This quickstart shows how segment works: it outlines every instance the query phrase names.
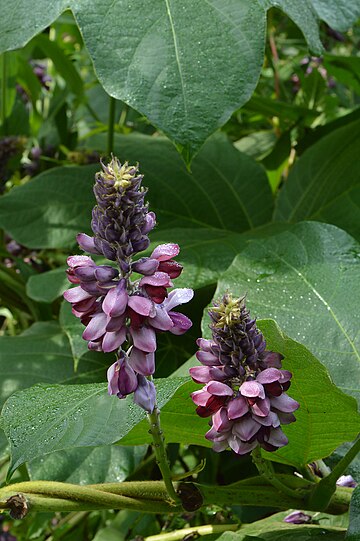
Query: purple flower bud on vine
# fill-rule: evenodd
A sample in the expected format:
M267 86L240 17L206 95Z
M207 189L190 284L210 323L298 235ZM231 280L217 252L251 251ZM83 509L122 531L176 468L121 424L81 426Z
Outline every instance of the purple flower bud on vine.
M135 402L150 413L154 408L156 399L154 383L148 379L155 372L155 353L157 346L157 333L169 331L174 334L184 334L193 324L186 316L172 309L191 300L194 292L190 289L175 289L168 293L168 288L173 287L172 279L178 277L183 267L174 260L180 250L177 244L162 244L156 247L150 256L133 261L133 256L149 246L147 234L154 228L156 221L155 213L149 211L144 199L146 192L141 186L142 176L138 172L138 166L121 165L116 157L106 166L102 165L103 171L97 174L94 190L97 202L93 210L92 227L94 237L81 233L77 237L80 248L92 254L104 256L117 264L117 268L111 265L97 265L90 257L83 255L69 257L67 274L70 282L77 286L64 292L65 299L71 303L74 315L80 318L85 327L83 338L88 341L89 349L106 352L117 352L117 359L108 371L108 393L122 398L133 393ZM143 278L132 280L132 272L142 274Z
M229 294L225 294L221 302L213 306L209 312L211 322L212 340L198 339L197 343L200 348L196 355L203 366L191 368L189 373L195 382L206 384L201 390L192 393L192 400L197 406L197 414L202 417L211 417L211 427L205 437L213 443L213 450L220 452L229 447L238 454L246 454L259 445L267 451L273 451L289 443L280 426L296 421L293 413L300 405L285 393L290 386L291 372L281 369L282 354L275 352L267 351L265 339L246 309L244 298L234 299Z
M343 475L339 477L336 482L336 485L341 486L355 488L358 484L356 480L350 475Z
M306 514L301 511L296 510L287 515L283 520L284 522L294 524L302 524L311 522L312 518L311 516Z

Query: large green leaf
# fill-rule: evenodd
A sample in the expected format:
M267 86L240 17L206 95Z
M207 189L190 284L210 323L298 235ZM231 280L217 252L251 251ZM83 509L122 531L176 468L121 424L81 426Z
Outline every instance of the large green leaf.
M356 121L334 131L320 140L304 153L292 169L285 185L281 190L278 198L274 215L274 220L284 220L290 222L296 222L307 219L318 220L334 224L346 230L360 240L360 171L357 163L360 140L360 121Z
M28 464L28 468L29 475L32 480L42 479L80 484L92 484L110 482L121 482L125 480L127 476L133 472L144 457L148 446L125 447L127 446L101 446L99 447L92 447L80 448L64 451L59 451L34 460Z
M345 392L359 399L360 364L359 343L359 317L360 291L358 286L360 245L349 235L333 226L314 222L306 222L293 226L289 231L266 239L254 241L237 257L220 279L216 298L228 289L236 295L247 293L248 305L253 315L261 318L274 317L287 334L307 346L327 367L335 384Z
M161 228L179 227L186 228L208 228L214 231L215 236L224 232L242 232L262 225L271 220L273 201L266 175L262 167L249 157L237 151L225 137L219 135L210 139L194 161L191 174L186 168L173 146L166 139L143 136L125 136L116 138L116 148L121 161L140 162L141 171L145 176L144 185L149 187L150 208L156 212ZM77 232L89 232L92 206L96 203L92 190L96 166L56 168L42 174L23 186L14 189L0 200L0 224L19 242L31 248L54 248L74 245Z
M270 456L281 462L292 464L305 464L328 455L341 443L352 440L360 429L360 417L357 413L355 400L341 392L331 381L324 367L305 347L282 334L274 321L264 320L258 323L267 341L267 345L270 350L281 352L285 358L283 366L294 374L289 394L300 403L300 408L296 413L297 422L284 427L290 443ZM202 445L209 445L203 436L208 428L208 419L201 419L194 414L195 407L189 397L190 392L194 389L194 384L189 383L179 389L171 401L166 404L161 413L162 425L167 440L187 444L195 443ZM144 442L144 428L140 423L121 442L128 444L139 444ZM198 364L195 359L194 365Z
M36 385L28 389L12 394L5 404L2 411L2 426L10 443L12 460L9 475L21 464L52 452L77 447L92 447L114 443L129 432L135 425L145 417L144 411L132 402L134 397L130 396L123 400L107 395L107 384L63 385ZM158 404L161 408L173 395L178 387L185 381L180 378L157 380Z
M289 511L284 511L253 523L241 525L238 531L234 532L229 531L222 534L216 539L219 541L248 541L252 540L285 541L310 541L317 538L327 541L342 541L346 532L345 528L329 525L326 515L322 516L320 513L306 512L308 516L314 517L314 523L299 525L284 522L284 518L289 514Z
M249 99L257 83L263 62L266 25L266 11L274 6L285 11L302 30L311 48L317 52L321 51L318 26L318 16L324 19L332 26L341 30L351 25L359 15L358 0L332 0L330 6L323 0L258 0L251 2L244 0L197 0L187 5L171 0L135 1L115 0L58 0L50 4L45 0L37 0L35 8L29 10L27 0L20 0L14 4L8 3L3 6L0 24L0 45L1 51L20 47L49 24L68 6L73 11L101 83L109 94L127 103L145 115L182 147L187 158L198 150L207 137L226 121L232 113Z

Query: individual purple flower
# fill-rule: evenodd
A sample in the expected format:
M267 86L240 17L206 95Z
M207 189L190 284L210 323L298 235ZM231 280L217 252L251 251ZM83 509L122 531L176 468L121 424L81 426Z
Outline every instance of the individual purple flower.
M312 518L311 516L306 514L301 511L296 510L287 515L283 520L284 522L294 524L303 524L311 522Z
M340 486L347 487L355 488L358 484L356 480L350 475L343 475L339 477L336 482L336 485Z
M77 286L64 292L65 299L71 303L73 314L80 318L85 327L83 338L88 341L88 349L106 352L117 352L117 359L108 371L108 392L121 398L133 393L135 402L148 412L152 412L155 407L156 393L151 377L155 370L155 353L157 346L157 333L169 331L174 334L183 334L193 325L188 317L172 309L191 300L193 292L190 288L174 289L168 293L168 289L173 287L172 280L179 276L183 267L174 260L180 250L177 244L161 244L154 249L150 257L143 257L133 262L133 257L148 247L149 241L147 234L154 228L156 221L155 213L149 211L144 199L146 192L141 186L142 176L138 172L138 167L122 164L114 157L107 166L102 165L103 171L97 174L94 191L97 203L93 210L91 226L93 231L93 237L81 232L77 237L80 248L89 253L102 256L114 263L110 265L97 265L90 256L82 255L69 257L67 274L70 282ZM133 279L132 272L142 275Z
M280 426L295 421L294 411L300 407L298 403L285 393L290 388L291 372L281 369L282 354L266 350L266 343L262 334L257 328L255 320L251 318L245 306L244 298L234 299L229 294L225 294L221 302L212 307L209 312L211 322L212 340L198 339L197 343L200 349L196 355L202 366L190 368L190 374L195 382L205 384L201 390L192 393L192 400L197 406L196 412L202 417L211 417L211 428L204 437L213 442L213 449L219 453L229 447L238 454L246 454L259 446L268 451L273 451L289 443Z

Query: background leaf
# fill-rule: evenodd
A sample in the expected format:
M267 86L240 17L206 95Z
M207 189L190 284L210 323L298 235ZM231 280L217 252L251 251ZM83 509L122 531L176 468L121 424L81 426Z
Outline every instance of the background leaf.
M224 136L216 136L209 141L193 163L192 174L188 171L171 143L164 139L145 136L118 137L115 150L123 161L136 162L140 160L141 172L145 175L144 184L150 188L150 208L156 212L160 228L208 228L215 232L242 232L262 225L271 220L273 206L272 195L264 170L252 159L236 150ZM95 203L93 192L94 175L100 166L56 168L44 173L22 186L14 189L0 200L0 224L20 243L32 248L62 248L75 245L75 237L78 232L90 232L91 210Z
M349 526L346 537L347 541L360 541L360 484L355 489L352 495L350 505L350 513Z
M58 452L49 454L44 457L37 459L29 463L27 468L31 480L40 480L42 479L80 484L92 484L110 482L121 482L125 480L128 475L135 471L137 467L143 459L148 446L125 447L127 446L101 446L99 447L89 447Z
M11 463L9 475L21 464L55 451L77 447L91 447L110 444L116 442L141 420L145 417L144 411L133 403L132 395L123 400L107 395L107 384L70 385L36 385L29 389L12 394L3 407L3 428L11 444ZM172 396L185 379L178 378L157 380L157 395L159 408L163 406Z
M67 6L72 9L102 85L109 94L126 103L148 117L150 121L177 143L187 161L196 153L209 135L226 122L232 113L249 99L257 83L263 61L267 10L273 6L282 9L302 29L311 49L318 53L321 49L318 26L318 15L334 27L342 31L359 17L359 9L356 0L332 0L331 7L322 0L291 1L283 0L262 0L253 4L231 0L201 2L197 0L186 7L170 0L155 0L150 3L143 0L131 4L123 0L95 2L87 0L57 0L49 5L45 0L39 0L33 10L27 10L27 1L21 0L14 5L4 5L0 26L0 51L18 48L51 23ZM136 21L135 27L128 23L126 32L119 32L117 20Z
M360 120L349 124L327 135L305 152L293 167L285 184L279 194L274 214L274 220L284 220L290 222L295 222L308 219L327 222L341 227L360 240L360 172L357 166L357 159L360 140Z
M358 270L360 251L358 243L346 233L330 225L309 222L295 225L288 231L265 239L252 241L249 245L234 261L220 279L215 297L216 299L228 289L235 295L247 294L247 303L253 315L261 318L274 317L287 334L307 346L321 361L328 369L335 384L345 392L359 399L360 395L357 383L360 379L359 328L359 305Z

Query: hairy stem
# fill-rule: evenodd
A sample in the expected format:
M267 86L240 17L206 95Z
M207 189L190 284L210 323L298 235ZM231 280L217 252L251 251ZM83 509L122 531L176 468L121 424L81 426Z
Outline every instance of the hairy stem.
M174 488L171 477L171 472L168 461L166 451L163 433L160 424L160 411L155 404L154 412L147 414L148 419L150 426L149 432L152 434L154 450L157 462L169 496L174 503L178 503L180 500Z
M280 491L294 498L301 499L305 496L302 494L284 484L277 476L274 470L272 463L262 457L260 448L256 447L252 452L252 459L259 472L261 476L265 477L269 482L271 484Z

